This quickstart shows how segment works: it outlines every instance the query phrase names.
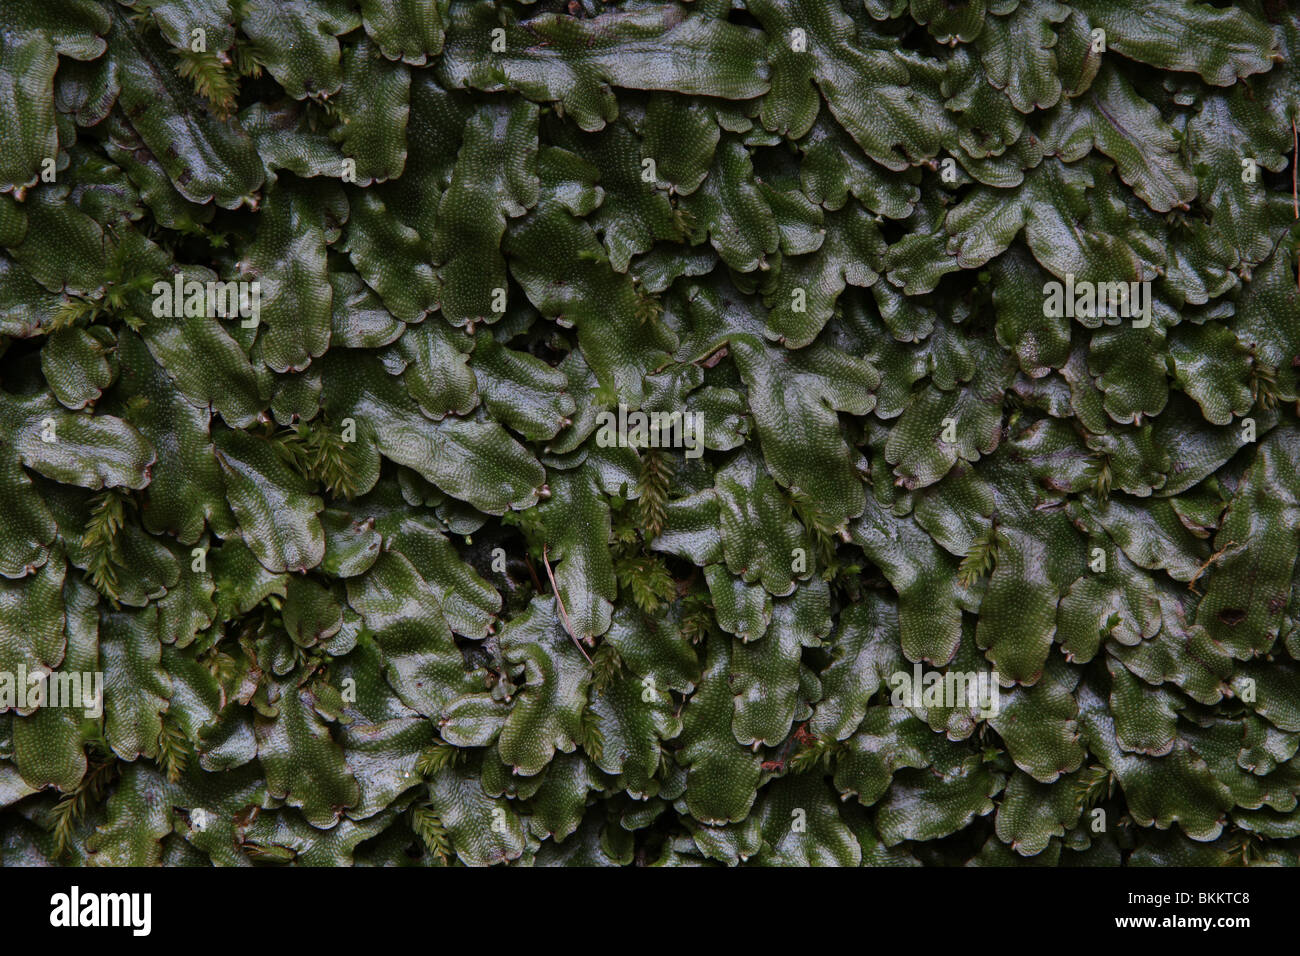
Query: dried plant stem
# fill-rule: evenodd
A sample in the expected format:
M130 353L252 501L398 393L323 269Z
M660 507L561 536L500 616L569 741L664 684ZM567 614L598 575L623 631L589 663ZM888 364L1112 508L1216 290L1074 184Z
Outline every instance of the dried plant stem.
M561 619L566 631L590 665L594 662L574 633L567 611L558 590L548 556L548 546L544 545L543 558L546 571L560 613Z

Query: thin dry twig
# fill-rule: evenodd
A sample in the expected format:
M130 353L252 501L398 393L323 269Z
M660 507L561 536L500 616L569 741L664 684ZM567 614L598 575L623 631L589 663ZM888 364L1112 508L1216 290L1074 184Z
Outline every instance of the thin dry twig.
M590 665L594 663L574 633L572 626L562 599L559 593L548 557L548 546L544 544L543 558L546 571L560 613L561 619L566 631Z
M1241 550L1236 541L1230 541L1223 547L1210 556L1196 571L1188 582L1187 587L1195 594L1199 595L1202 593L1196 589L1195 585L1208 568L1234 549Z

